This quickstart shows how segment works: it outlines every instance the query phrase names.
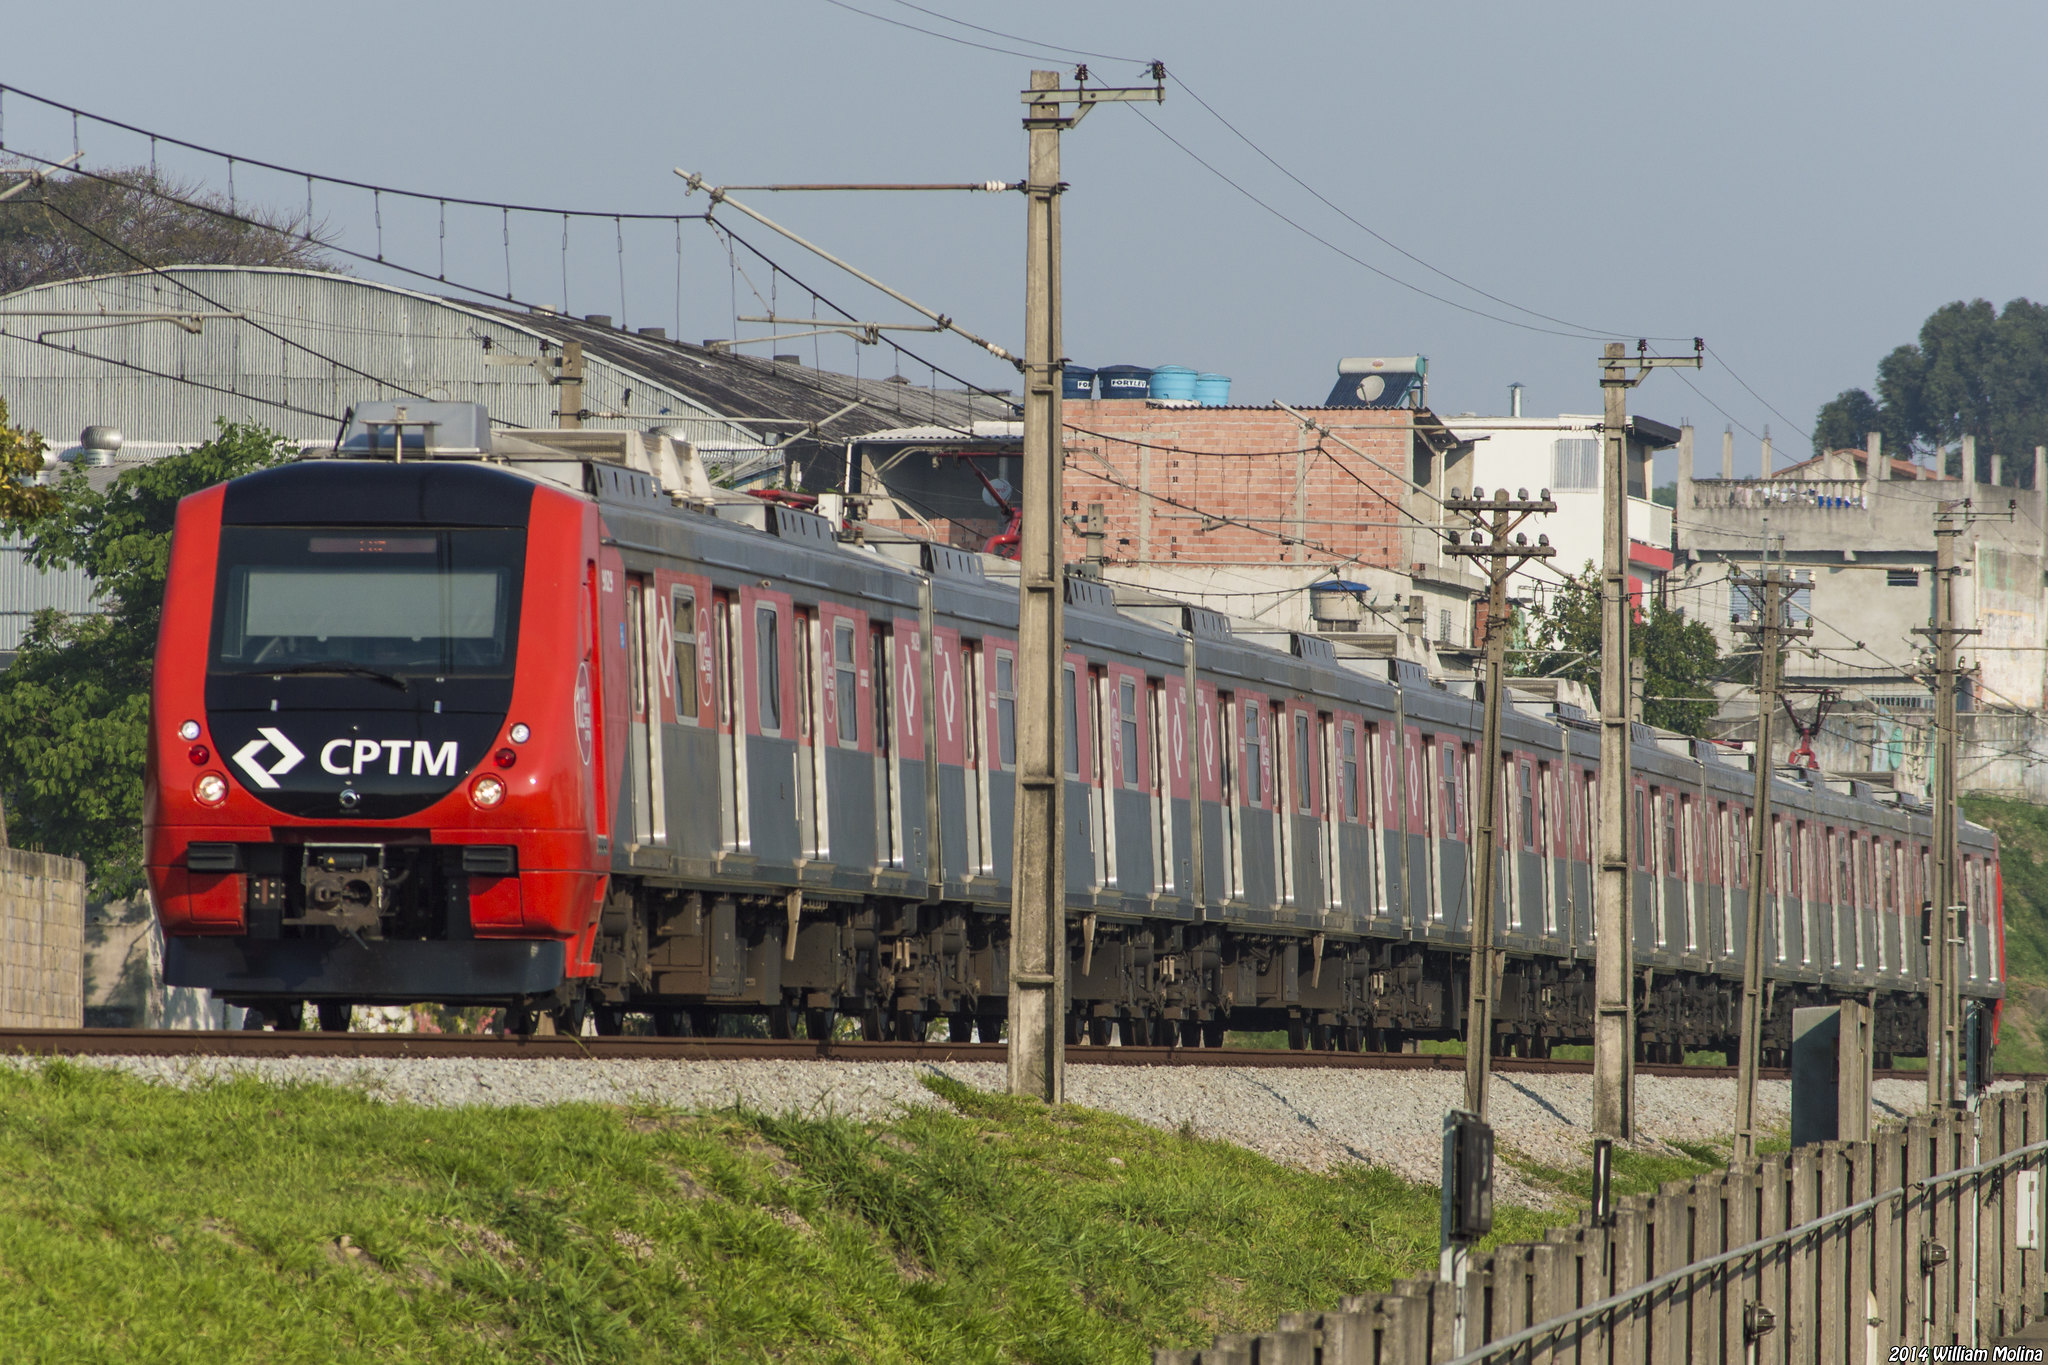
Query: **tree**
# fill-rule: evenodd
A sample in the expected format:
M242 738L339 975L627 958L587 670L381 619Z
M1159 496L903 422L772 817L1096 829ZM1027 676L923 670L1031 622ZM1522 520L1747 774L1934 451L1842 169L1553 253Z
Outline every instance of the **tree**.
M1718 707L1710 685L1721 663L1712 629L1649 597L1630 633L1632 655L1645 661L1645 697L1643 718L1648 724L1702 738ZM1590 562L1556 594L1548 610L1538 618L1533 634L1539 650L1530 675L1563 677L1585 684L1599 699L1602 646L1601 575Z
M152 664L163 603L171 534L179 499L192 492L278 462L290 455L281 438L262 429L221 422L216 438L191 452L126 470L104 492L91 487L83 470L70 470L54 490L54 505L36 520L0 519L0 531L27 536L29 562L43 568L83 568L107 609L82 619L43 611L33 620L14 664L0 676L0 798L11 815L16 844L84 860L96 895L110 899L134 893L142 885L142 781Z
M26 522L41 516L54 505L55 497L51 490L28 482L42 472L45 442L38 432L22 430L11 425L6 401L0 398L0 522Z
M48 177L38 198L23 195L0 203L0 294L56 280L130 271L139 265L228 264L334 269L325 247L323 224L239 201L232 206L226 196L144 166Z
M2009 479L2021 487L2031 486L2034 447L2048 444L2048 307L2022 298L2009 301L2001 312L1984 299L1943 305L1922 322L1917 343L1899 346L1878 363L1876 399L1862 389L1848 389L1820 409L1814 433L1815 452L1862 444L1866 431L1877 430L1897 454L1941 455L1947 473L1961 474L1959 445L1965 435L1976 439L1980 466L1973 475L1989 482L1996 456L2005 456Z

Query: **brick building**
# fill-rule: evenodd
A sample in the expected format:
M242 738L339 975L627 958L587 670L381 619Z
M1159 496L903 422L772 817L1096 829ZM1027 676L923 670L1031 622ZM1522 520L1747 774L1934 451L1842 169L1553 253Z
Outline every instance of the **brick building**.
M1425 408L1301 408L1327 436L1280 407L1211 407L1142 400L1068 400L1063 406L1067 559L1094 564L1109 583L1173 595L1278 630L1336 629L1363 634L1419 634L1458 653L1469 649L1479 579L1440 551L1434 496L1454 484L1472 453ZM851 442L843 469L804 469L806 491L840 488L866 495L872 524L977 550L1005 532L1020 479L1021 423L980 422L968 433L935 425L874 433Z

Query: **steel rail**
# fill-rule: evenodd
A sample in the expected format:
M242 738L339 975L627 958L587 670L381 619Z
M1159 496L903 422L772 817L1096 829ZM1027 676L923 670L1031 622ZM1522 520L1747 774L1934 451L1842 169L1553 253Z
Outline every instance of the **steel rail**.
M1002 1065L1008 1060L1005 1043L815 1041L735 1038L534 1035L527 1037L451 1033L105 1029L0 1029L0 1055L47 1056L379 1057L523 1060L582 1058L595 1060L908 1062L929 1064L975 1062ZM1465 1064L1460 1054L1360 1053L1284 1049L1082 1045L1068 1049L1074 1063L1086 1065L1232 1067L1461 1073ZM1495 1058L1494 1069L1507 1074L1588 1074L1591 1063L1557 1059ZM1684 1079L1729 1080L1734 1068L1645 1063L1644 1074ZM1891 1070L1876 1072L1879 1079L1920 1080L1924 1072ZM1788 1071L1764 1072L1770 1079L1788 1080Z

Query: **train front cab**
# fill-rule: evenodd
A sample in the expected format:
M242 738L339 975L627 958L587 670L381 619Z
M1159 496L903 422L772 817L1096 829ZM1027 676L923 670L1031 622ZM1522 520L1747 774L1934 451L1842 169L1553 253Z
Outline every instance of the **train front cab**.
M166 981L208 988L227 1002L289 1009L293 1003L553 1002L595 970L591 952L605 883L600 798L620 745L604 723L595 627L600 593L595 512L587 502L498 469L435 460L404 464L348 460L291 464L193 494L179 507L154 679L147 760L146 864L167 946Z

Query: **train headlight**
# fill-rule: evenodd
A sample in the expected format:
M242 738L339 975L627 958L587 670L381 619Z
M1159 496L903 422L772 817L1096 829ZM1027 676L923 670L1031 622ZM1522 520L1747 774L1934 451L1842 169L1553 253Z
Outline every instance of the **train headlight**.
M509 737L515 744L524 744L531 738L531 732L529 726L524 723L516 723L510 728Z
M201 728L197 721L188 719L181 724L178 730L179 737L187 742L199 739Z
M225 800L229 790L226 778L221 774L214 772L208 772L200 775L195 782L193 790L195 798L202 804L210 807L219 805Z
M475 779L471 786L470 793L473 803L481 808L488 809L493 808L501 804L506 794L506 785L497 775L485 774Z

